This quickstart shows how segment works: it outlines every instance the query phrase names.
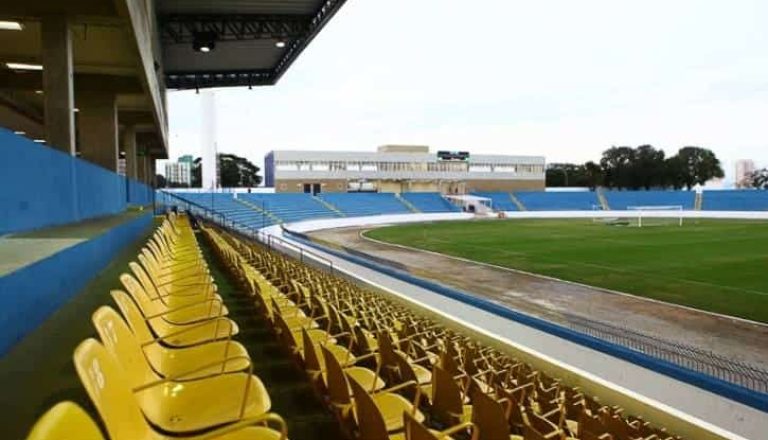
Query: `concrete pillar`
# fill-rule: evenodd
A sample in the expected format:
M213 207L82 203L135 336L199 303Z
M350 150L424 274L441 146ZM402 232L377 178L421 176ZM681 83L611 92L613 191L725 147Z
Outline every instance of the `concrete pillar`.
M143 183L146 183L147 175L147 169L146 162L147 164L146 156L140 153L137 157L137 180Z
M44 17L41 24L41 55L43 66L44 114L46 136L45 140L48 145L74 155L75 151L75 136L73 107L73 77L72 44L70 25L64 15Z
M114 93L96 92L82 92L77 95L77 107L79 111L78 116L79 148L81 158L101 166L116 173L119 156L118 141L118 130L116 97Z
M156 163L155 158L151 156L147 156L147 166L148 172L147 170L148 176L147 185L154 187L155 183L156 170L155 163Z
M125 166L126 177L136 180L138 177L138 165L136 131L134 126L129 126L125 128L123 135L123 150L125 154L126 168Z

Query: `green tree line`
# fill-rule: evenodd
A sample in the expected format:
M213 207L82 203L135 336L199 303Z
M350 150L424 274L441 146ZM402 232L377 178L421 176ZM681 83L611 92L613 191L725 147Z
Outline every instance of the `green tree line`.
M649 145L642 145L635 148L624 146L614 146L604 151L599 162L590 161L583 164L559 163L549 164L546 171L546 186L551 187L584 187L595 188L599 186L615 189L625 190L673 189L691 188L698 184L702 184L714 178L722 178L724 174L720 161L711 150L694 146L683 147L673 156L667 157L664 151Z

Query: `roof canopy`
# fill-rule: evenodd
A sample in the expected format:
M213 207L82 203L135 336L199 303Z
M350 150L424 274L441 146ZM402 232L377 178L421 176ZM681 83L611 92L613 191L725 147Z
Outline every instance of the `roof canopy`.
M173 89L194 89L215 87L274 85L291 64L347 0L157 0L157 13L162 47L166 87ZM209 51L200 51L200 44L204 44Z

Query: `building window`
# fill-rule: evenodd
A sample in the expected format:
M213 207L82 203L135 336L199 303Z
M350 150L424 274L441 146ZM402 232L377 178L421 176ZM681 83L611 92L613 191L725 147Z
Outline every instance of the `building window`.
M494 168L494 172L505 173L516 173L518 170L518 166L514 165L496 165L492 168Z
M474 164L469 166L469 172L491 172L492 170L491 166L487 164Z
M329 171L330 167L328 163L324 162L317 162L312 164L311 169L312 167L312 171Z

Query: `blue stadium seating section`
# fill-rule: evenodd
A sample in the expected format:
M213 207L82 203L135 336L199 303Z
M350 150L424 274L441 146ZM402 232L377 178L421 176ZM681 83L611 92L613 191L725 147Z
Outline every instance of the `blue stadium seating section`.
M461 210L446 200L440 193L434 192L415 192L413 193L402 193L401 197L407 201L417 209L422 212L427 213L452 212L460 212Z
M582 210L592 210L600 204L596 193L590 191L568 192L557 192L531 191L529 192L516 192L515 195L527 210L534 211Z
M715 191L704 191L702 205L702 210L719 211L764 211L768 210L768 191L762 190L717 190Z
M611 210L625 210L630 206L681 206L687 210L694 209L695 199L695 193L691 191L674 191L653 190L649 191L607 191L604 193Z
M216 212L224 216L227 221L233 221L240 225L252 228L258 228L271 225L277 222L269 216L234 199L233 194L229 193L175 193L175 195L189 202Z
M482 197L490 198L492 202L492 207L494 210L511 211L518 211L518 206L511 200L510 193L504 192L474 192L471 194Z
M318 200L310 194L302 193L249 194L244 194L240 193L238 198L254 205L261 207L270 212L284 222L293 222L311 219L328 218L340 217L342 215L329 209Z
M385 214L406 214L411 212L401 201L397 199L393 193L324 193L317 196L338 209L348 216L352 217Z
M0 173L0 235L82 221L86 219L120 213L129 205L147 205L152 203L153 190L145 184L129 179L101 167L15 134L0 127L0 163L4 164Z

